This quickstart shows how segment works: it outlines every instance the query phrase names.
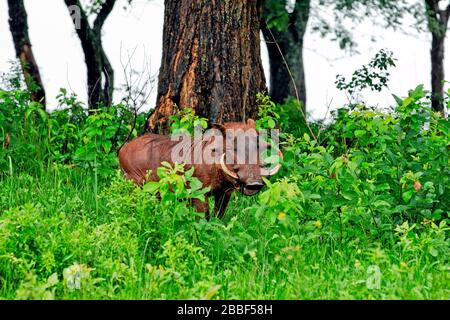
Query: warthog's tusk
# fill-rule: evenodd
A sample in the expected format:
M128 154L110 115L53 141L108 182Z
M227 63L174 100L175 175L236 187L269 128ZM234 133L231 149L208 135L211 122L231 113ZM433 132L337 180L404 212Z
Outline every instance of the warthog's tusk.
M264 169L262 169L263 171L263 176L272 176L276 174L281 168L281 164L277 164L275 167L268 171ZM282 160L283 158L283 154L280 149L278 152L278 154Z
M225 154L226 156L225 152L221 157L220 162L221 168L225 174L236 180L240 179L239 178L236 174L230 171L225 164Z

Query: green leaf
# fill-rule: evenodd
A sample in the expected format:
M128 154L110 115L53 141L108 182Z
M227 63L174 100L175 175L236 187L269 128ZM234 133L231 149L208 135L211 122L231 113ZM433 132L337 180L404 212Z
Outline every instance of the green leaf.
M268 127L268 128L272 129L275 128L276 124L274 120L271 118L269 118L267 123Z
M262 179L266 186L269 188L273 185L272 184L267 178L263 177L262 178Z
M429 248L429 252L433 257L437 257L439 252L433 247L431 247Z
M413 90L409 91L409 97L413 98L416 101L426 96L424 95L426 94L424 89L424 85L419 85Z
M355 132L354 133L357 138L361 138L366 135L367 131L365 130L355 130Z
M150 181L146 183L143 188L143 191L148 192L152 194L153 194L159 190L160 184L158 182Z
M378 200L374 202L373 205L376 208L390 208L391 206L392 205L387 202L383 200Z
M402 106L403 102L403 99L402 99L396 95L394 94L391 95L394 97L394 98L398 106Z
M170 169L172 169L172 168L171 164L166 161L162 161L161 164L163 167Z
M193 175L195 169L196 168L192 167L187 171L185 173L185 177L189 180Z
M358 198L358 194L354 191L347 190L342 192L342 196L346 199L352 201L350 200L354 200Z
M391 189L390 185L387 183L381 183L383 184L376 185L376 191L386 191Z
M193 178L190 182L190 188L193 192L194 191L201 189L202 187L203 186L201 181L197 178Z
M103 150L104 148L105 153L109 153L111 149L112 145L111 141L107 140L108 141L103 141L102 144Z
M410 203L409 202L412 197L414 193L414 190L410 190L403 192L402 197L402 198L406 203Z

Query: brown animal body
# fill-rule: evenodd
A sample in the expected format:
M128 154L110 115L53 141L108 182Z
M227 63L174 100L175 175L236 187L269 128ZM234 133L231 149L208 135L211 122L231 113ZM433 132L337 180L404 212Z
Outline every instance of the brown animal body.
M208 196L215 196L215 215L219 217L223 216L233 191L238 190L248 196L256 194L264 187L263 176L269 176L275 174L280 168L280 164L271 170L263 169L259 151L254 158L257 161L238 161L236 142L244 131L250 138L258 138L254 121L249 119L246 123L231 122L223 125L213 125L214 135L208 135L196 140L188 140L188 142L181 142L165 135L147 134L139 137L124 145L119 152L119 160L121 168L127 178L133 180L136 184L143 185L147 180L158 181L157 168L165 161L172 164L176 162L185 164L186 171L194 165L194 175L202 182L204 187L210 187L210 192L206 195L204 203L194 199L193 203L198 212L204 212L207 218L209 218ZM185 150L181 159L174 160L174 150ZM196 161L207 153L213 161ZM249 145L245 145L244 152L247 157L251 151ZM219 139L223 143L216 143ZM150 176L146 174L151 170Z

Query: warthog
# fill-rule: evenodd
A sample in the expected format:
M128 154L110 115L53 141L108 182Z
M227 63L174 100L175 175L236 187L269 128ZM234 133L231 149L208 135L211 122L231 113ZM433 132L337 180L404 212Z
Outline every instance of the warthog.
M204 187L210 187L210 192L206 194L205 202L194 200L193 204L198 212L204 212L206 217L209 218L209 212L208 197L212 195L215 199L215 213L216 217L222 217L228 204L231 194L235 190L239 190L244 194L250 196L259 192L265 186L262 177L272 176L277 173L282 165L278 164L271 168L267 168L262 162L262 152L270 146L260 139L254 121L250 119L245 123L241 122L230 122L222 125L214 124L211 129L199 138L182 135L176 137L152 134L145 134L124 145L119 152L119 159L121 168L125 174L126 178L131 179L138 185L142 185L148 180L158 181L157 168L165 161L171 164L184 162L186 171L194 165L194 175L202 182ZM278 154L282 157L282 153L278 150ZM151 173L147 174L150 169Z

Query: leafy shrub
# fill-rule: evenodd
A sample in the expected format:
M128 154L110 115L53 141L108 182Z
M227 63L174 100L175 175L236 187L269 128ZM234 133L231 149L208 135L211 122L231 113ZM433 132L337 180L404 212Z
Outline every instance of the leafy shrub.
M183 108L176 114L170 117L170 134L188 134L193 135L195 130L199 130L201 132L208 127L208 123L206 118L203 118L196 115L193 109L189 108Z
M60 107L49 113L44 111L41 105L30 101L30 95L22 94L23 90L9 91L0 91L0 119L2 126L0 143L4 145L7 138L9 142L7 148L0 148L0 174L5 174L11 171L11 164L19 170L41 170L44 164L55 162L76 165L96 170L100 177L105 177L117 168L116 151L126 139L136 137L137 133L136 127L145 122L145 114L135 115L133 111L120 104L112 106L107 109L92 112L88 115L83 104L78 101L75 94L68 96L66 89L61 89L58 99Z
M320 146L306 134L300 138L286 135L284 151L285 157L284 174L290 177L288 181L274 183L261 197L262 203L268 205L268 210L274 219L277 211L288 211L302 219L313 221L322 221L322 232L329 231L329 235L336 239L360 237L368 234L387 239L392 236L393 225L400 224L406 221L419 222L425 219L438 222L449 219L448 212L450 190L449 151L449 121L431 111L423 87L419 86L404 99L397 99L399 104L393 112L381 111L361 106L357 107L353 110L345 109L338 110L336 120L323 133L324 141ZM299 190L288 196L288 190ZM286 205L282 204L285 198L289 198ZM280 183L289 183L280 188Z

